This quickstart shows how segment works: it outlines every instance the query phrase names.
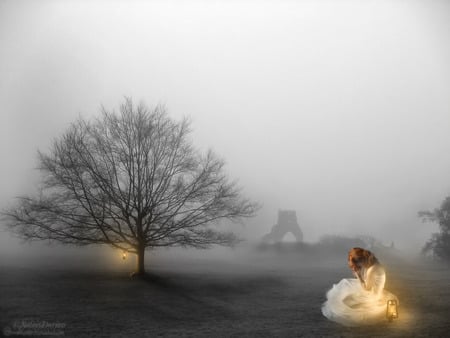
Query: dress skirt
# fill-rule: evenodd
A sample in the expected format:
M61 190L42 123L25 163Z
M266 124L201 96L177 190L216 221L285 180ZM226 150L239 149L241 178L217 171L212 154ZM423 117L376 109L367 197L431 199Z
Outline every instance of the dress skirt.
M386 319L387 301L392 299L398 301L397 297L384 289L378 290L378 292L368 291L363 288L359 280L355 279L343 279L332 287L326 294L327 300L322 306L322 313L328 319L346 326L356 326L376 324Z

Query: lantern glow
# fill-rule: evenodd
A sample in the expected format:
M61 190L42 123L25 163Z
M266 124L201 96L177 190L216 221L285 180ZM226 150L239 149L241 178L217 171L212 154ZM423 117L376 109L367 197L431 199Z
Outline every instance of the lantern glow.
M389 300L388 299L387 304L386 316L389 321L391 321L398 318L398 305L396 300Z
M127 257L127 252L125 251L123 251L122 258L124 261Z

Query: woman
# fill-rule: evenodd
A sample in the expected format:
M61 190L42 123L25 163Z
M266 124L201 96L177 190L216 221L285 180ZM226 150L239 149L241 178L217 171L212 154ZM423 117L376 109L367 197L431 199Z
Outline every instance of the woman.
M348 265L353 272L356 278L352 279L343 279L337 284L333 285L332 289L327 292L327 300L322 307L322 312L324 316L331 320L347 326L356 326L368 324L373 324L384 319L386 314L387 301L391 299L398 301L397 297L384 289L386 277L384 269L381 265L378 260L370 251L360 248L352 248L348 255Z

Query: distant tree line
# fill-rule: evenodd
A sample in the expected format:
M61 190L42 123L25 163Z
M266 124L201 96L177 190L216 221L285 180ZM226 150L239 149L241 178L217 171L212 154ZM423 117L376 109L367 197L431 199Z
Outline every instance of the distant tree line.
M363 235L351 237L347 236L327 234L329 235L323 235L316 243L296 242L291 243L281 242L272 243L272 244L263 242L257 247L262 250L272 250L280 252L288 252L295 251L307 253L324 253L340 255L344 255L353 247L363 247L372 250L386 250L393 249L393 243L389 246L382 245L382 242L374 237L367 235Z

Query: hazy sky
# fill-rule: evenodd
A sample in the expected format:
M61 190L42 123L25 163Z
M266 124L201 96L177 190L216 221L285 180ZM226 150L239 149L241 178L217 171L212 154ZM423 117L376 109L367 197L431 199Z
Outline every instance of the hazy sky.
M165 103L172 117L192 116L195 144L202 149L211 148L226 159L230 176L238 179L246 195L264 204L259 214L239 230L245 238L260 238L275 223L278 209L296 209L306 241L314 241L324 234L369 234L402 247L413 245L419 248L437 227L422 225L416 211L437 207L450 190L450 1L224 1L0 1L0 205L4 207L11 204L14 196L33 192L38 178L35 168L37 149L45 151L53 138L61 134L70 122L80 116L96 116L102 103L107 108L116 108L125 95L150 105ZM1 233L1 246L9 240L7 234Z

